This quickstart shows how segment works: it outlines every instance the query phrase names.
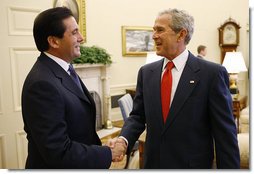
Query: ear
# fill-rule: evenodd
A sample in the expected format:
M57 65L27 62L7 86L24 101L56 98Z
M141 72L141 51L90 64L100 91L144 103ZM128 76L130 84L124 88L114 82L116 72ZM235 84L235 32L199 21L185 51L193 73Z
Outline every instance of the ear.
M185 38L187 34L187 30L183 28L180 32L179 31L177 35L178 35L177 41L179 42L185 39Z
M47 39L50 46L50 47L55 48L59 48L59 42L58 38L57 38L53 36L48 36L48 38Z

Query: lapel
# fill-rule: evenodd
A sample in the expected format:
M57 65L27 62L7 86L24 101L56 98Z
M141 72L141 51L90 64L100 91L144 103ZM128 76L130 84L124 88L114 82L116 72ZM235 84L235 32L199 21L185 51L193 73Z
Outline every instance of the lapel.
M87 98L88 98L90 102L94 107L95 110L95 104L94 100L91 95L90 93L80 78L79 76L79 79L84 93Z
M199 66L197 62L197 58L196 58L190 53L189 52L189 56L183 71L175 93L175 95L172 102L169 114L166 121L162 134L166 131L168 127L172 124L177 116L178 112L179 112L196 86L199 81L199 77L197 72L200 70ZM194 84L193 82L194 80Z
M82 100L83 100L90 104L94 104L94 102L91 97L88 91L83 83L79 77L83 90L84 90L84 94L71 78L68 74L68 73L63 70L57 63L42 53L40 57L38 58L39 60L40 61L48 67L50 68L50 69L55 75L62 83L63 86L71 92Z
M162 115L161 100L161 73L164 59L161 60L155 63L156 65L151 68L149 72L150 74L148 75L149 79L147 80L147 86L148 87L144 86L144 88L149 88L153 91L148 93L150 101L150 106L148 107L152 107L154 111L156 118L158 115L158 120L159 126L161 129L162 130L164 126L164 123Z

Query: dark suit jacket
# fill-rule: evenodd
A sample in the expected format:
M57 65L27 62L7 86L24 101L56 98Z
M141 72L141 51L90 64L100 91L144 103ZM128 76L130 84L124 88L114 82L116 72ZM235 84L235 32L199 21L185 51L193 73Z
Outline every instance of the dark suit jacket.
M134 97L133 109L122 130L121 135L128 139L129 144L128 148L131 148L144 129L146 123L147 130L144 157L144 168L166 169L211 168L214 156L214 141L215 143L217 168L239 168L240 164L236 127L232 113L232 99L228 88L229 84L228 75L225 68L219 65L197 58L190 53L178 85L174 98L172 102L170 111L165 124L163 123L161 105L160 89L163 60L148 64L142 67L139 71L135 99ZM194 84L189 82L194 80Z
M24 123L24 128L27 134L28 144L28 155L26 164L26 168L95 168L109 168L112 160L111 151L109 147L101 146L101 142L95 130L95 125L96 113L95 104L88 91L81 81L84 92L82 92L78 87L65 70L64 70L55 62L44 54L42 53L28 75L23 86L22 99L22 111Z
M196 56L199 58L204 58L202 56L198 55Z

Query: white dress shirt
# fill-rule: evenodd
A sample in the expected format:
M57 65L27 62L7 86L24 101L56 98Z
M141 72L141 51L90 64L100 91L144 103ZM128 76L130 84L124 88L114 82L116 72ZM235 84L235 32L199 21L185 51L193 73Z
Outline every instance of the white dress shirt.
M170 103L172 103L172 101L174 97L178 84L184 68L189 55L189 53L187 49L185 49L181 54L172 60L174 64L174 69L173 67L171 71L172 73L172 87ZM163 63L161 79L162 79L164 73L166 69L165 68L167 64L170 60L169 60L166 58L164 58L164 63Z
M69 67L70 64L60 58L57 57L50 54L46 52L43 53L53 60L58 64L70 75L70 72L68 71Z

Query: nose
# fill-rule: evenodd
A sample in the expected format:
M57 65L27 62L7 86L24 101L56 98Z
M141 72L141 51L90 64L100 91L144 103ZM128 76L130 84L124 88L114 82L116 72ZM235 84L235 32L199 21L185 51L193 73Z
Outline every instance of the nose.
M80 32L79 33L78 41L81 42L85 41L84 40L84 38Z
M158 33L157 35L156 31L153 31L152 39L153 37L153 39L157 39L158 37Z

